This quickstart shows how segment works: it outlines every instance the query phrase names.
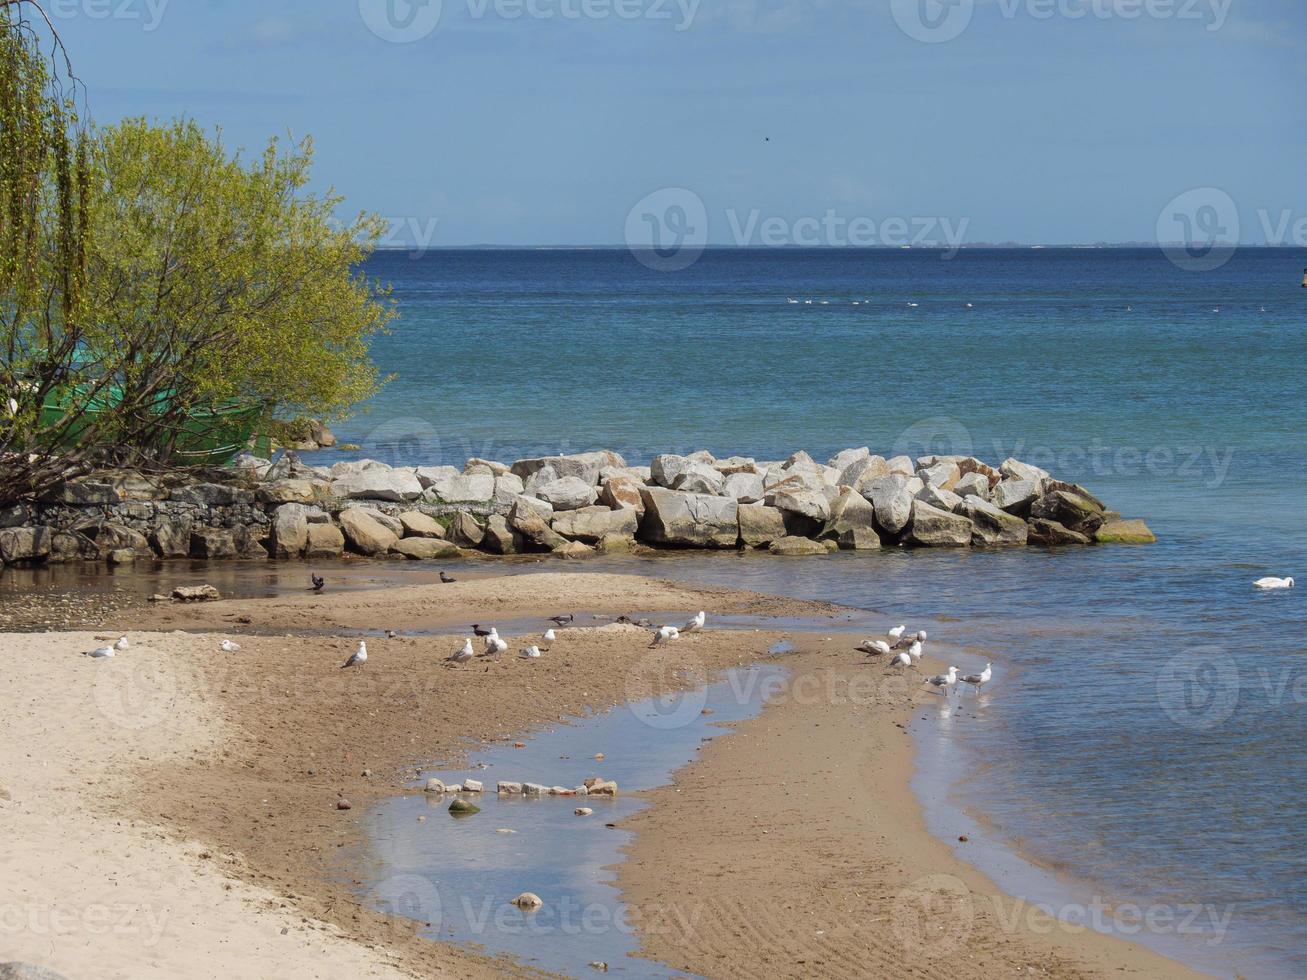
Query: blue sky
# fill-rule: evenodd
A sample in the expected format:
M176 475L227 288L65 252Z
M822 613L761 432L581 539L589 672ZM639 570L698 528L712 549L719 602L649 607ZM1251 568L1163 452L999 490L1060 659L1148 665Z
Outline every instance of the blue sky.
M633 204L663 187L685 188L703 203L711 241L729 243L769 218L783 239L801 220L835 222L933 221L972 241L1078 242L1152 240L1169 203L1193 188L1213 188L1236 206L1239 239L1260 243L1266 226L1307 236L1307 4L1299 0L950 0L862 0L444 0L429 34L432 11L400 0L48 0L89 92L91 113L101 124L128 115L187 116L223 129L228 144L255 149L273 134L315 137L317 184L344 192L352 208L376 211L436 244L620 244ZM390 30L420 38L403 44L377 36Z

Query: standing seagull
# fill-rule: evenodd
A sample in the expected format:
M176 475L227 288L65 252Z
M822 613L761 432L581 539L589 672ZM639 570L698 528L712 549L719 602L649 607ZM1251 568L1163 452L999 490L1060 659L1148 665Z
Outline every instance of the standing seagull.
M663 626L655 632L651 648L667 644L679 639L680 631L673 627Z
M882 640L877 640L867 639L856 649L869 655L887 655L892 652L889 644Z
M473 644L472 638L468 637L461 648L447 659L445 663L464 664L471 661L474 657Z
M497 629L493 628L485 638L485 655L495 655L502 652L508 647L499 636Z
M915 639L906 652L908 656L914 663L922 658L923 650L922 642Z
M130 643L127 637L123 636L117 641L114 646L117 651L127 651L130 647Z
M356 667L360 667L366 663L368 659L368 655L365 641L360 641L358 648L352 656L342 665L341 669L346 669Z
M906 625L899 625L889 631L887 635L887 638L891 644L897 644L906 631Z
M942 689L943 695L947 698L949 695L949 690L956 684L958 679L957 672L958 668L954 666L950 666L947 674L936 676L928 679L923 683L929 683L937 689Z
M917 633L905 636L895 644L895 649L899 649L909 647L916 643L924 643L928 636L924 630Z
M1293 577L1285 578L1267 577L1258 580L1253 584L1257 589L1268 590L1287 589L1295 587L1295 583Z
M682 627L681 632L687 633L697 631L702 629L706 622L706 612L700 611L697 615Z
M542 641L543 650L549 650L557 639L555 630L550 628L543 634Z
M971 674L962 676L961 681L974 687L978 694L983 685L989 682L992 677L992 663L988 663L985 669L979 674Z

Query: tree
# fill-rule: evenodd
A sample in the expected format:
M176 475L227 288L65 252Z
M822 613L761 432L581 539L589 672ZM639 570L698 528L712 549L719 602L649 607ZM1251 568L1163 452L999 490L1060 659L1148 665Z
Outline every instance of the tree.
M342 199L305 193L313 153L308 140L284 152L275 139L250 166L189 120L158 127L136 118L97 133L91 206L93 221L86 301L96 318L87 345L102 362L115 350L121 361L118 380L124 401L149 410L126 423L121 438L152 458L166 459L194 409L231 403L260 406L266 419L304 414L335 416L374 393L380 381L368 355L370 342L395 317L385 289L355 271L387 229L379 218L363 215L343 226L333 217Z

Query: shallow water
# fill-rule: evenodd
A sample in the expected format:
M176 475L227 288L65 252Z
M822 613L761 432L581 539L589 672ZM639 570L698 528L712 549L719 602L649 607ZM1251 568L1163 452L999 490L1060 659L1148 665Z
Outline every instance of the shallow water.
M629 794L666 784L674 771L691 761L703 742L724 733L724 725L758 713L770 680L783 676L783 668L769 665L731 670L724 681L668 698L636 703L536 734L520 749L498 745L471 755L465 770L433 770L413 785L422 786L429 775L457 784L469 778L484 782L488 793L463 796L483 808L480 814L455 819L446 811L452 797L403 796L375 805L365 817L368 847L357 863L366 870L366 900L374 907L424 923L421 932L432 938L477 945L492 953L509 953L531 966L575 976L590 975L589 963L606 962L612 975L655 980L686 974L631 955L641 944L635 924L613 883L622 848L633 835L611 827L646 804ZM573 787L596 775L618 782L618 797L500 797L493 791L499 779ZM524 890L538 894L546 904L536 913L523 913L508 904ZM577 817L572 811L581 806L593 808L593 816Z

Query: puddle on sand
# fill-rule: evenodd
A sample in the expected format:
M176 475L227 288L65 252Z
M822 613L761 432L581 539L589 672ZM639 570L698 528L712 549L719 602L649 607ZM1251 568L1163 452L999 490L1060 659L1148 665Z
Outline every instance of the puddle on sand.
M491 953L508 953L532 967L578 977L597 975L591 963L607 963L609 973L632 978L668 978L688 975L634 955L641 940L613 881L631 834L611 827L648 805L628 794L665 785L676 770L691 762L702 742L727 732L721 725L754 717L785 674L777 664L729 670L725 679L708 687L628 705L532 736L523 750L501 745L471 755L468 770L428 772L450 784L473 778L484 783L487 793L462 797L482 807L482 813L455 819L446 811L453 797L403 796L374 806L365 817L367 845L353 876L362 880L370 906L424 923L420 931L429 938L476 945ZM494 790L499 780L574 787L593 775L617 781L622 795L612 799L589 797L499 797ZM508 904L523 891L538 894L546 904L529 915ZM577 807L593 808L591 817L574 816Z

